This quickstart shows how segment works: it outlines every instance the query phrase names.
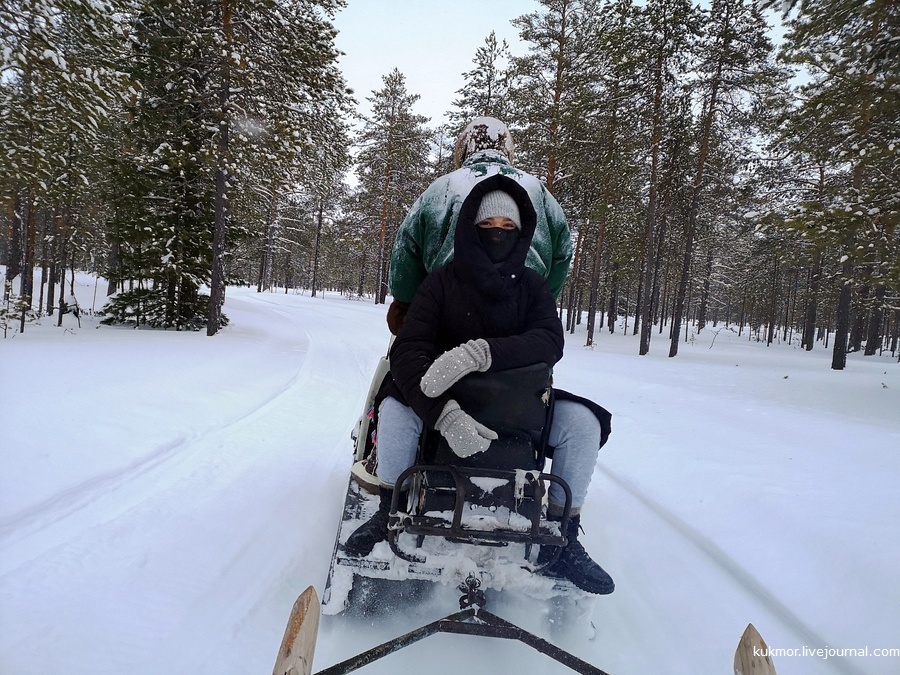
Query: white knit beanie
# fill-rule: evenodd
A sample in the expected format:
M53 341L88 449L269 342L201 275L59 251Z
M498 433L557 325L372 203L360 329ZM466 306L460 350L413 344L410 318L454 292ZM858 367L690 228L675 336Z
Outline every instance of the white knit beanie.
M497 216L508 218L513 221L518 229L521 229L521 219L518 206L513 197L506 192L499 190L494 190L484 195L475 218L476 224L488 218Z

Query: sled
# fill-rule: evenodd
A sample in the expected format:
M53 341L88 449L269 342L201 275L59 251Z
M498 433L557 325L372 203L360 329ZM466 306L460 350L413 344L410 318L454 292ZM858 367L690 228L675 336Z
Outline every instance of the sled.
M364 415L354 436L356 452L323 599L323 612L330 614L340 613L369 594L386 593L414 598L427 584L439 582L456 587L467 577L473 561L480 571L479 581L486 589L513 586L541 600L564 594L586 599L588 595L565 581L539 575L540 569L553 563L567 543L564 533L571 513L571 491L561 478L543 472L553 405L549 367L540 364L503 372L470 374L451 389L451 396L471 415L499 433L487 451L465 459L457 458L439 433L426 431L420 440L417 463L401 474L397 484L410 486L408 491L395 490L387 541L378 544L369 556L361 558L345 554L343 547L348 536L377 510L379 500L373 490L377 481L368 465L372 446L369 430L377 387L373 384ZM565 497L562 519L553 522L546 518L545 495L554 483ZM554 552L538 566L537 555L542 546ZM458 556L459 546L466 546L465 559Z

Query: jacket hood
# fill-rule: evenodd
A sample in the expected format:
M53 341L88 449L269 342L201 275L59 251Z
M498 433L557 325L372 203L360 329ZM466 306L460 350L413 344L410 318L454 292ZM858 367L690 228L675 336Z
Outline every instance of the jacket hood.
M454 149L454 163L457 168L473 153L487 149L492 149L500 153L509 160L513 161L514 151L514 146L511 134L507 126L498 119L491 117L476 117L463 130L457 139Z
M490 163L501 164L511 166L511 162L507 156L499 150L491 149L487 149L475 152L470 155L463 161L461 166L468 168L480 163Z
M489 296L498 297L504 294L506 289L512 286L525 270L525 263L536 227L536 212L527 192L517 181L502 174L497 174L477 183L462 203L455 229L454 242L454 267L465 279L473 283ZM509 256L501 263L492 263L479 238L475 218L484 195L495 190L505 191L514 199L519 209L521 230L518 241Z

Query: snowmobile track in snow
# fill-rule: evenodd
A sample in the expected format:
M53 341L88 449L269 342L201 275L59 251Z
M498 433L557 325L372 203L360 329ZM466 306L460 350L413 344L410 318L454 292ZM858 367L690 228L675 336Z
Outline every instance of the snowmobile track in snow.
M817 633L793 611L782 602L735 560L716 544L671 511L648 495L632 482L599 465L598 470L607 478L640 503L679 534L680 537L704 554L712 563L728 575L746 592L762 604L808 645L827 645L829 641ZM846 664L840 657L834 657L833 662L842 672L852 675L857 672Z

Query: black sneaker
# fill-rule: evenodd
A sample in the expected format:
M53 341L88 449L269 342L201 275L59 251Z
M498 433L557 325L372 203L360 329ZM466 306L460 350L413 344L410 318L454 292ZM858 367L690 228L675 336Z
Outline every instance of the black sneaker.
M610 575L592 560L578 539L578 533L580 525L580 516L573 516L569 522L566 535L569 543L560 553L559 558L551 565L541 570L542 574L552 577L566 579L580 589L593 594L604 595L612 593L616 587ZM552 556L556 549L552 547L545 547L539 552L538 564Z
M386 540L388 528L389 514L392 499L393 491L381 487L379 509L371 518L359 527L349 536L344 545L344 551L349 555L361 557L369 555L377 543Z

